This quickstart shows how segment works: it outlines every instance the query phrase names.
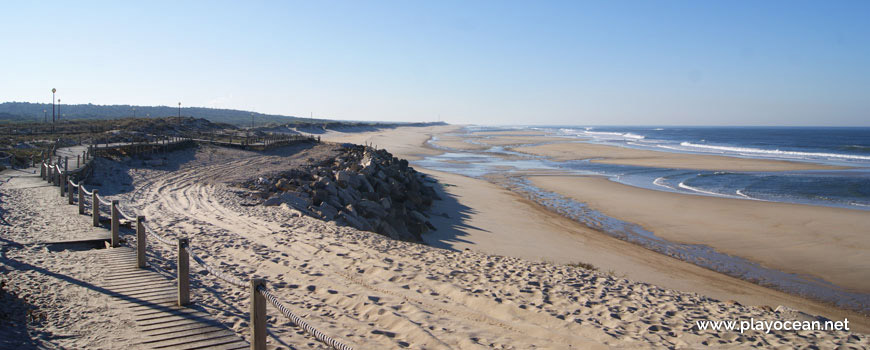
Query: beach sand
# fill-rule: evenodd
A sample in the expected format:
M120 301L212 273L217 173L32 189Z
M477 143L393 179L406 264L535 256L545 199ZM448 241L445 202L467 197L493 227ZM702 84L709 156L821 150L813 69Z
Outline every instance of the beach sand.
M767 267L786 272L812 276L835 284L853 292L870 293L870 245L867 229L870 225L870 214L860 210L701 196L658 191L619 184L600 177L556 176L529 177L535 185L543 190L555 192L584 203L612 217L638 224L660 237L673 242L706 245L726 254L743 257Z
M516 147L512 151L547 157L558 161L591 159L597 163L631 165L651 167L705 170L748 171L822 170L827 169L843 169L840 167L809 163L772 160L765 160L709 155L687 154L668 152L662 152L580 142L564 142L541 145Z
M434 246L400 241L309 217L284 207L245 206L238 193L242 190L227 183L278 166L289 154L278 152L261 153L208 146L166 154L166 166L148 167L135 160L124 162L98 161L93 181L109 200L119 200L125 213L146 216L147 225L169 240L184 236L190 238L193 252L207 262L240 279L263 277L275 295L314 327L357 348L464 349L530 349L681 348L754 346L786 349L805 347L834 348L842 344L857 348L870 348L867 335L838 331L765 332L750 331L745 333L697 329L696 320L789 320L811 317L786 308L776 312L746 304L785 305L838 320L844 315L835 310L670 258L585 228L490 182L421 169L443 182L442 197L428 213L438 230L425 237ZM17 229L0 231L4 239L26 242L38 234L89 223L51 187L16 189L0 187L4 204L24 201L35 193L44 193L47 202L36 206L15 206L11 209ZM248 337L249 291L229 285L192 265L192 300L243 337ZM431 134L451 130L450 126L427 129L402 128L357 134L336 132L334 140L368 140L408 158L439 152L423 146ZM268 306L269 346L280 348L326 348ZM149 242L150 264L172 267L177 248ZM46 268L64 271L72 261L90 269L96 261L38 258ZM106 310L77 306L68 314L112 316ZM849 316L851 329L866 330L866 322ZM565 264L579 262L595 265L599 271ZM41 293L43 285L34 280L29 293ZM16 276L25 276L12 264L6 264ZM17 256L29 256L27 251L15 246ZM307 159L304 147L295 158ZM36 232L26 229L41 225L46 229ZM49 220L66 215L75 220Z
M848 317L861 327L870 326L870 320L854 312L836 309L824 303L812 301L734 278L674 259L590 229L558 215L518 195L488 181L426 169L418 169L449 185L444 189L454 201L436 204L456 206L452 208L437 208L433 211L463 212L460 222L433 216L439 227L448 225L451 230L431 233L426 239L431 245L459 249L472 249L488 253L537 260L547 260L561 263L584 262L629 278L669 288L698 293L725 300L733 300L752 305L785 305L832 318ZM741 226L753 227L753 232L763 232L767 225L786 225L777 232L784 234L791 228L803 231L824 229L828 223L834 223L839 215L826 219L824 213L833 212L843 215L844 223L834 224L833 228L847 228L853 234L840 237L859 239L854 233L860 232L859 225L867 220L865 213L833 208L822 208L793 205L776 206L769 216L757 215L739 220ZM378 132L378 137L404 143L400 149L408 155L431 153L425 143L432 134L438 134L441 130L427 130L416 135L400 130L395 139ZM850 285L860 291L866 286L866 279L860 278L861 270L856 272L842 266L838 260L817 252L812 259L828 269L839 273L838 281L850 280ZM712 156L702 161L715 168L736 163L744 167L769 166L767 161ZM790 210L791 206L802 207L796 213L810 213L805 217L818 219L813 223L798 221L791 223L778 223L775 214ZM775 239L758 239L751 249L761 255L784 245ZM851 249L844 255L853 267L868 266L861 258L863 249ZM793 246L789 252L769 255L773 260L775 256L787 258L788 254L811 250L811 246ZM731 200L737 209L745 204L760 206L777 203ZM701 206L709 212L701 216L694 222L715 214L719 207ZM715 201L719 198L679 195L703 202ZM611 203L628 205L637 199L621 197ZM771 162L778 166L801 167L803 163ZM597 184L633 188L600 179L588 179L599 180ZM734 239L731 243L736 250L747 243ZM545 183L557 177L537 177L537 181ZM649 198L647 205L655 207L657 198ZM571 193L569 187L556 192ZM834 254L835 247L823 252ZM603 146L605 150L622 148ZM620 217L633 223L632 217ZM672 195L649 190L655 194ZM408 145L419 145L416 150ZM387 150L394 145L386 143ZM367 138L364 133L357 138ZM606 191L599 191L606 197Z

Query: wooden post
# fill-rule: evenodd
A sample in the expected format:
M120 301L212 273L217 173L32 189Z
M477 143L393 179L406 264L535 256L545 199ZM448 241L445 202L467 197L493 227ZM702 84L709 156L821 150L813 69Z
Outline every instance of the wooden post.
M118 200L113 200L111 203L111 243L113 248L119 246L119 214L117 206L118 206Z
M64 172L65 174L68 170L68 162L69 158L70 157L66 156L64 158Z
M264 280L255 278L250 280L250 294L251 298L250 307L251 346L251 350L266 350L266 301L264 296L257 290L259 286L264 284Z
M137 264L138 268L146 268L146 233L144 227L145 216L137 216L136 224L137 246Z
M80 183L78 189L78 211L81 216L85 213L84 210L84 196L83 183ZM82 181L80 180L80 182L84 182Z
M99 207L100 205L98 197L98 190L94 189L92 193L92 206L93 226L95 227L99 227L100 225L100 220Z
M65 182L67 175L63 174L65 173L60 173L59 176L59 182L58 184L59 188L60 196L63 197L65 193L66 185L65 187Z
M76 164L76 168L79 168L81 164L81 155L77 155L76 162L77 160Z
M68 204L70 205L74 205L74 197L73 199L74 188L72 184L71 180L68 175L67 178L67 184L66 182L68 192L67 194L68 200Z
M184 306L190 303L189 274L189 255L186 249L189 245L189 239L185 238L178 238L178 249L177 272L178 302L178 306Z
M46 177L46 166L44 162L42 164L41 162L40 172L40 176L44 181Z

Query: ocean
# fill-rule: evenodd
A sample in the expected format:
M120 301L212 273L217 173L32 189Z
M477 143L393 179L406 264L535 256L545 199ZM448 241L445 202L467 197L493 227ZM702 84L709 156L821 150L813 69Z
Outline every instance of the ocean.
M470 127L469 131L525 130L546 132L559 141L574 138L588 142L617 146L668 152L718 155L747 158L796 161L850 167L842 170L786 171L782 172L711 171L606 165L583 161L554 162L538 157L523 157L507 161L488 157L492 155L512 153L499 146L480 152L452 152L446 157L461 158L478 157L469 160L466 175L484 175L493 171L503 171L505 167L526 171L533 169L560 169L586 175L601 175L624 184L658 190L721 197L806 204L870 210L870 128L794 127L629 127L581 126L488 127ZM448 171L457 166L448 163ZM438 156L430 159L440 164Z

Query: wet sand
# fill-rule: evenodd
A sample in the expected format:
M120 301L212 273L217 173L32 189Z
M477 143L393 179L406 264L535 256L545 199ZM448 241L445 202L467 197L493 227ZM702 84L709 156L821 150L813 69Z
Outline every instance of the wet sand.
M580 142L563 142L533 146L526 146L511 148L515 151L528 154L548 157L558 161L592 159L597 163L629 165L653 167L706 170L748 171L822 170L829 169L844 169L840 167L808 163L753 159L711 155L687 154L636 149Z

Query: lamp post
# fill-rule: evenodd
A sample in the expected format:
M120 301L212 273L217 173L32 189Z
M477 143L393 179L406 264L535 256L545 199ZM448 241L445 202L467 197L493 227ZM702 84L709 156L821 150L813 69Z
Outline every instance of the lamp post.
M136 108L134 107L132 108L133 114L133 118L137 117L136 116Z
M47 123L47 110L45 109L43 110L44 114L44 123Z
M52 88L52 101L53 113L53 117L52 121L54 124L55 118L55 98L56 88Z
M61 110L60 112L61 104L61 99L58 98L57 101L57 121L59 122L61 119Z
M178 116L180 119L180 114L181 102L178 102Z

